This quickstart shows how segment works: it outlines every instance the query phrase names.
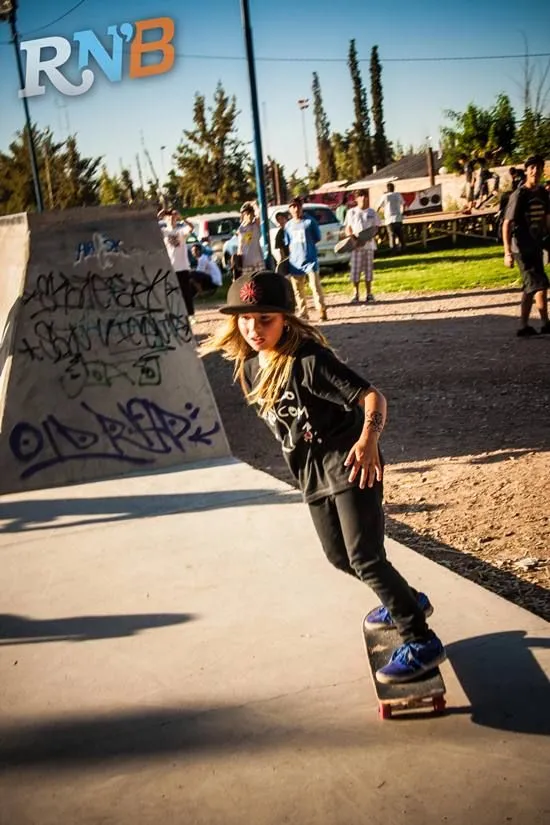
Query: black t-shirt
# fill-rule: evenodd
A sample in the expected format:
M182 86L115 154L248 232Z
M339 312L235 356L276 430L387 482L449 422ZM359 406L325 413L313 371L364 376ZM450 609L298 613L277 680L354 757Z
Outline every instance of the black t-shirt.
M369 388L370 383L341 362L331 351L313 341L305 341L297 350L287 387L275 407L262 418L281 444L284 458L303 493L306 503L343 491L351 486L348 480L350 468L343 465L349 451L360 435L364 422L364 410L358 403L363 391ZM256 384L260 367L257 355L245 363L245 382L249 391Z
M512 250L521 255L527 255L531 253L541 251L543 247L543 240L547 232L547 217L550 212L550 199L549 194L543 187L529 188L522 185L511 194L506 210L505 219L514 221Z

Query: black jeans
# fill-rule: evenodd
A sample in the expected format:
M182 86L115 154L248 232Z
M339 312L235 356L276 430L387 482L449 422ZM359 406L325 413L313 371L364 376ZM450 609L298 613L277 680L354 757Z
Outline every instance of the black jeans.
M401 250L405 249L404 231L402 222L397 222L388 224L390 246L393 250L398 245Z
M176 271L176 276L183 296L187 311L188 316L193 316L195 311L194 304L194 297L196 293L196 288L192 280L192 274L188 271Z
M405 642L426 640L430 634L423 611L417 605L416 593L387 559L384 544L383 484L377 481L372 488L361 489L355 485L343 492L319 500L309 504L313 522L328 560L337 568L361 580L371 588L390 612L400 634Z

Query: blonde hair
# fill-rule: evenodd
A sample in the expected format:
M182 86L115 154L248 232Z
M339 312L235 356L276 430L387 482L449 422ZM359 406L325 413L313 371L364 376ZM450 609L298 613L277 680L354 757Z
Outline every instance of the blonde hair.
M224 358L234 363L233 375L235 381L239 382L247 402L251 405L257 403L260 407L260 414L264 415L272 410L286 388L293 367L295 354L300 345L307 340L314 341L324 347L332 349L324 335L311 325L293 315L285 316L285 331L276 349L272 354L267 365L261 369L259 382L252 391L248 391L244 377L244 369L246 360L255 355L255 351L248 345L238 328L238 315L230 315L224 324L200 346L199 353L201 357L214 352L221 352Z

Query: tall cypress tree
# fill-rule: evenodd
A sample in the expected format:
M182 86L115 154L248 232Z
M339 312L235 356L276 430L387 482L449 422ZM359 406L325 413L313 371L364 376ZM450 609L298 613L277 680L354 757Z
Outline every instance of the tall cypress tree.
M320 184L335 180L336 178L336 167L333 149L330 138L330 126L323 105L320 85L318 76L315 71L313 75L312 88L314 115L319 164L319 178Z
M382 69L378 54L378 46L373 46L371 51L370 68L371 90L372 108L374 127L373 152L374 160L379 169L391 162L391 152L385 134L383 108L383 97L381 77Z
M352 129L352 154L353 160L352 165L353 173L352 177L359 178L372 173L373 160L370 130L370 121L366 91L361 78L358 61L355 41L353 38L350 42L348 61L353 87L354 111L354 121Z

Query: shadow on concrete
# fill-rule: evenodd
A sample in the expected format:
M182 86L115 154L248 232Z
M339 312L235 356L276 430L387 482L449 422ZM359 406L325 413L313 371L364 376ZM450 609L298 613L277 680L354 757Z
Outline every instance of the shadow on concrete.
M89 498L57 499L28 499L12 502L0 500L0 523L0 533L30 532L47 529L55 529L112 522L184 512L195 512L261 504L302 502L302 495L292 492L279 493L266 489L192 493L124 496ZM56 519L64 519L59 524Z
M512 602L550 621L550 603L547 589L516 576L513 572L492 566L480 558L464 553L434 538L418 533L406 524L391 518L391 509L385 508L388 515L386 519L386 533L391 538L437 563L446 567L459 575Z
M517 630L479 636L458 641L447 646L448 657L471 704L472 720L476 724L511 732L548 736L550 732L550 716L548 709L550 686L548 679L532 652L534 648L550 648L550 638L528 637L525 631Z
M186 623L195 619L196 615L183 613L175 614L148 614L68 617L55 619L36 619L10 614L0 614L0 646L63 641L73 641L77 642L133 636L145 630Z
M322 747L341 746L363 748L371 741L365 730L358 727L327 728L322 725L315 729L307 728L302 720L294 718L286 722L278 716L276 724L270 714L266 716L259 710L241 706L211 707L177 707L100 715L66 717L48 722L34 722L0 727L0 772L12 769L39 766L57 769L72 769L76 766L125 759L161 758L167 754L207 752L213 756L247 752L259 752L285 745L294 750L299 746Z

